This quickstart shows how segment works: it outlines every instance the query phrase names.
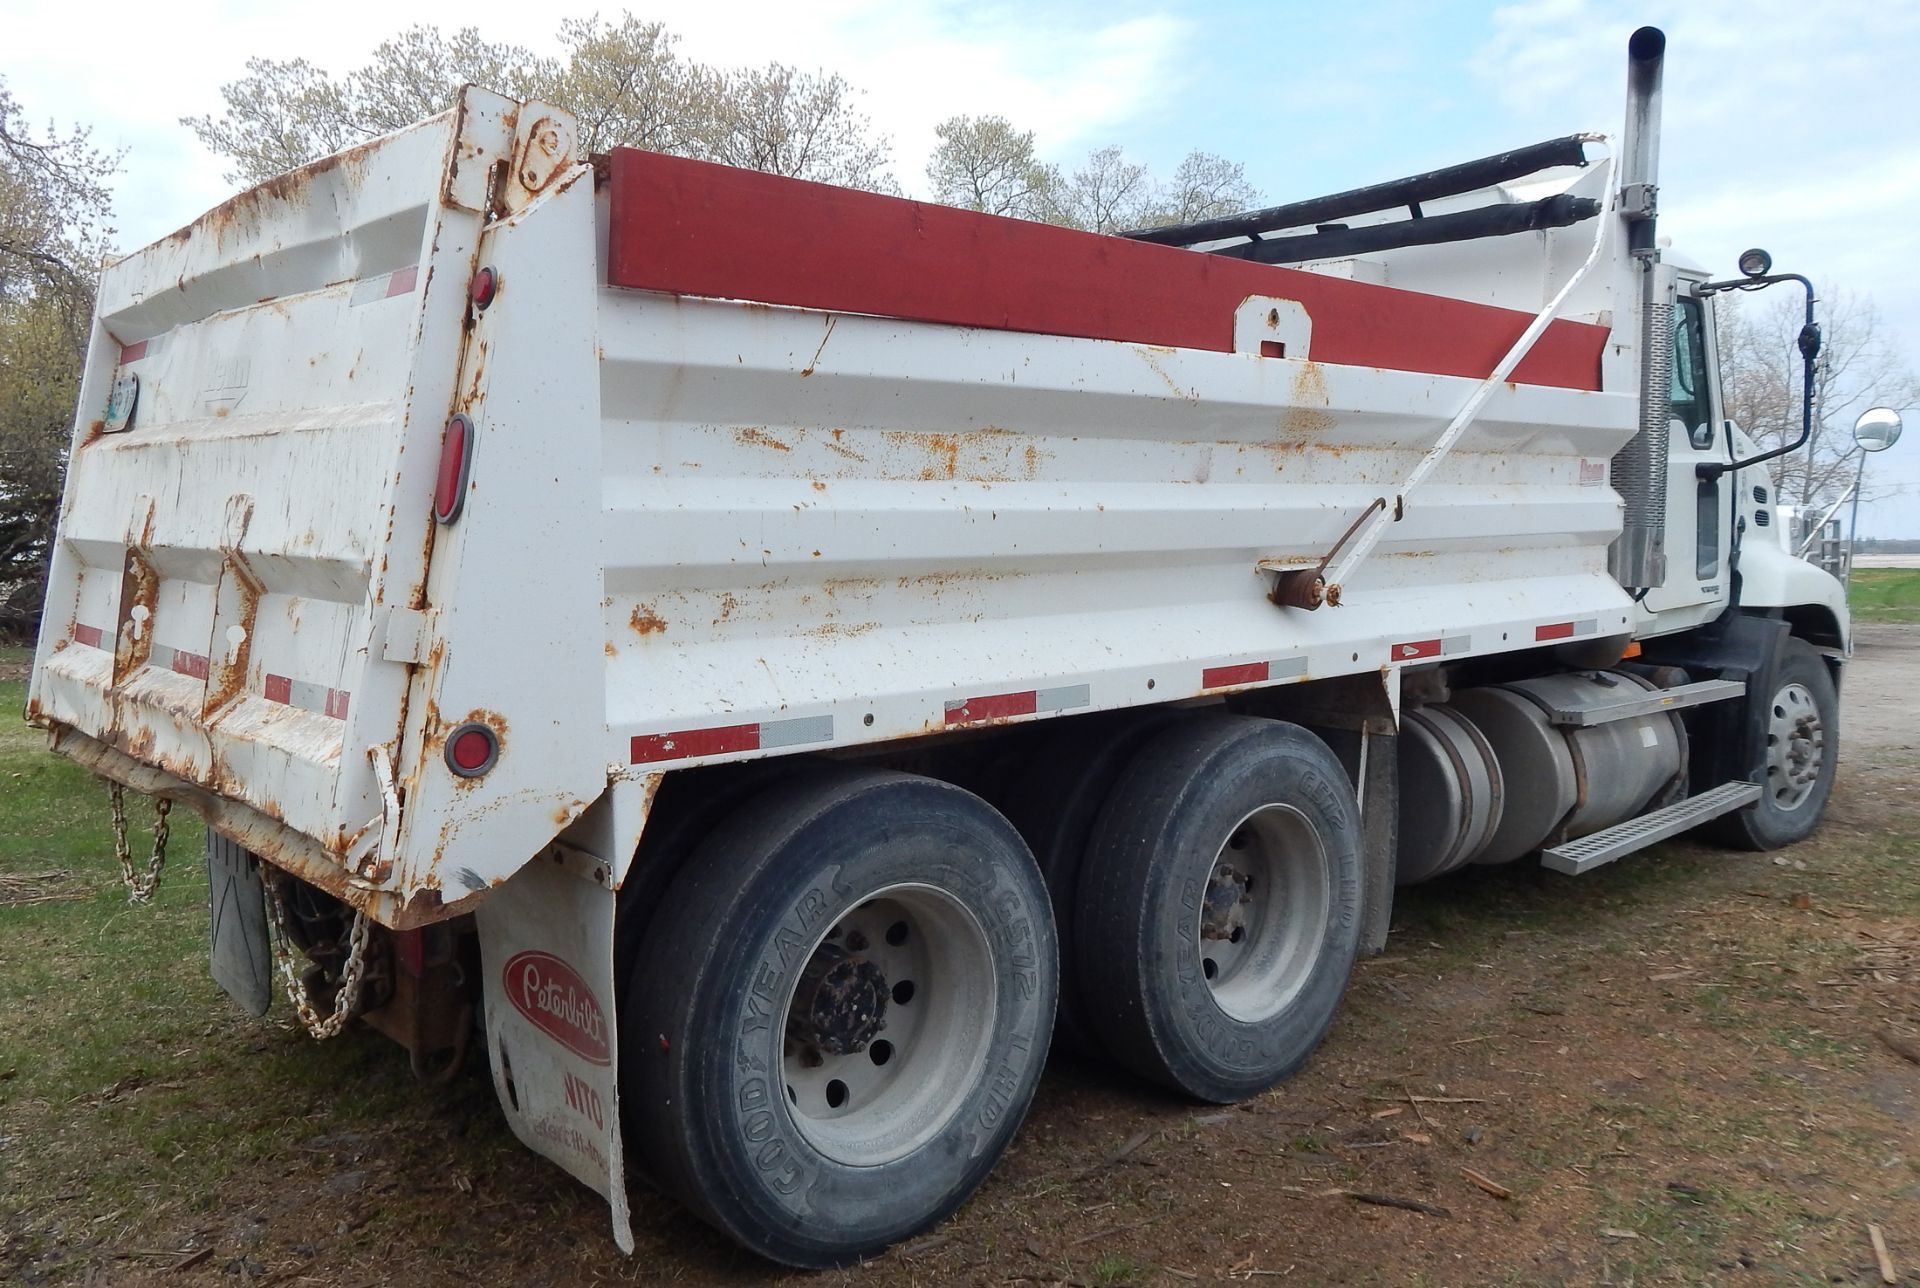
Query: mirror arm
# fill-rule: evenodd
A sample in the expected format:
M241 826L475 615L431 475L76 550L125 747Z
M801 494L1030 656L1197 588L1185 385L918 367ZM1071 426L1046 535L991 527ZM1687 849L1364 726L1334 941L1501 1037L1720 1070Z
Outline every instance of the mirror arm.
M1716 480L1724 474L1790 454L1804 446L1811 436L1816 363L1821 346L1821 332L1815 320L1815 290L1810 280L1796 272L1705 283L1695 288L1695 294L1705 296L1736 289L1753 290L1784 281L1794 281L1800 283L1806 293L1805 320L1798 338L1798 347L1803 359L1802 429L1798 438L1792 442L1745 459L1726 463L1702 463L1695 466L1696 477Z

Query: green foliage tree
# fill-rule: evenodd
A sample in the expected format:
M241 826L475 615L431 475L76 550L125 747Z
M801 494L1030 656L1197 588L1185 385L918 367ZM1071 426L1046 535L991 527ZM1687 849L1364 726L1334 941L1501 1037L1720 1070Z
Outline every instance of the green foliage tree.
M34 131L0 79L0 637L28 638L37 630L80 374L85 358L97 270L111 238L107 179L118 168L118 157L94 149L85 129Z
M430 26L413 26L377 47L366 64L337 78L304 60L249 59L246 76L223 86L224 112L182 119L210 149L230 160L229 181L253 184L356 143L399 129L447 108L462 85L472 83L519 98L551 102L579 118L589 151L636 146L793 176L882 191L894 191L887 139L876 134L859 105L860 92L838 75L813 73L777 63L757 68L722 69L683 57L664 25L625 14L616 22L595 17L561 22L559 57L544 57L516 44L490 42L471 26L449 34Z

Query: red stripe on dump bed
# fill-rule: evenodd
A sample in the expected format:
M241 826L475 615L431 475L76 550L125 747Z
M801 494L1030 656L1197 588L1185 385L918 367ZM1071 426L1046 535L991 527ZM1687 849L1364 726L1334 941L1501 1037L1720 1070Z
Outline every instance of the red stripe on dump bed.
M760 724L749 724L682 731L664 734L633 736L630 747L630 761L636 764L745 751L758 750L760 746Z
M209 662L206 656L182 650L174 650L170 668L177 673L196 679L204 680L208 678L209 670Z
M1268 681L1270 673L1270 664L1264 661L1243 664L1203 668L1201 688L1227 687Z
M1536 627L1535 635L1536 642L1546 641L1570 638L1574 635L1575 626L1574 622L1565 622Z
M103 644L104 634L101 628L82 624L74 624L72 635L75 642L99 649Z
M1297 300L1311 316L1313 361L1483 378L1532 320L1528 313L832 186L631 149L615 149L610 156L610 285L978 327L1231 352L1235 310L1251 295ZM1556 320L1514 373L1517 382L1597 391L1606 327Z
M264 677L263 693L267 700L285 705L291 705L291 678L269 673Z
M1036 714L1037 709L1037 691L1029 691L975 697L946 704L944 724L951 725Z

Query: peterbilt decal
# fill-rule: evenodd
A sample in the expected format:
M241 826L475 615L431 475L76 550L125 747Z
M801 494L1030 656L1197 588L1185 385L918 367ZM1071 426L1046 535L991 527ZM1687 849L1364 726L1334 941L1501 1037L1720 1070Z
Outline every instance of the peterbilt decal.
M525 951L510 958L502 971L505 994L514 1007L540 1030L583 1059L600 1066L612 1063L609 1036L603 1009L582 977L564 960L543 951Z

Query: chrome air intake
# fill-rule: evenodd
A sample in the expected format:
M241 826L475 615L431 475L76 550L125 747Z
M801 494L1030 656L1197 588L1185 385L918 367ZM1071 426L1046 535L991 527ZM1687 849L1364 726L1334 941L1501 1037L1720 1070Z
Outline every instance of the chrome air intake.
M1665 37L1656 27L1642 27L1630 39L1627 113L1620 162L1619 211L1624 221L1628 247L1639 273L1640 347L1640 430L1612 460L1611 480L1624 502L1623 531L1610 552L1611 573L1628 589L1649 589L1664 584L1666 568L1664 550L1674 317L1659 264L1655 230L1662 77Z
M1664 548L1671 407L1674 305L1663 301L1642 305L1640 411L1638 431L1612 460L1611 479L1624 504L1622 532L1611 550L1612 573L1623 586L1636 589L1664 585L1666 568ZM1651 291L1659 276L1649 264L1644 278Z

